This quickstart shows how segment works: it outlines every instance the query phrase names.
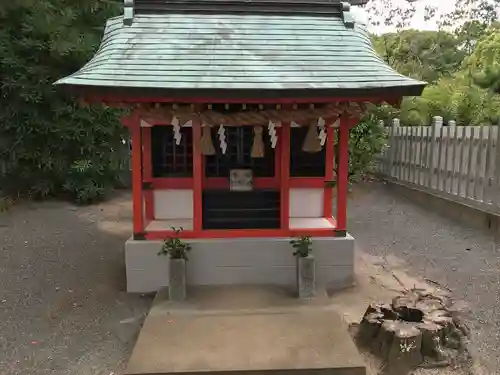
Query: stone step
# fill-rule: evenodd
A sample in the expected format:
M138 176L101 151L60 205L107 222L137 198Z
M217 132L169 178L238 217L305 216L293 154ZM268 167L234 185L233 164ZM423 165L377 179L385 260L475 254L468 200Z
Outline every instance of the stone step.
M327 304L314 302L305 305L301 303L284 303L292 297L277 294L275 302L263 303L273 293L263 292L249 293L248 288L243 290L243 296L236 297L237 303L223 299L235 294L234 288L230 293L221 293L218 299L213 291L206 293L211 297L198 293L198 298L178 305L166 302L164 296L160 293L146 319L127 367L125 375L196 374L208 372L226 374L268 374L284 373L296 375L316 374L335 375L366 375L365 366L347 331L347 327L336 313L327 308ZM211 304L207 301L216 298Z

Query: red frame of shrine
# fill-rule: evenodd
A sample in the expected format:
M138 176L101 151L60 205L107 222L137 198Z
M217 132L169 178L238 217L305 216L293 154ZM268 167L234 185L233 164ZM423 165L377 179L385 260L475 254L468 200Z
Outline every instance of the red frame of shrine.
M123 17L113 18L107 22L101 46L92 59L79 71L56 82L80 96L84 102L98 102L132 109L122 122L130 131L132 148L133 238L139 240L161 240L175 235L183 238L314 237L347 237L348 152L349 130L361 119L366 103L379 104L385 102L398 105L404 95L420 95L426 83L412 80L395 72L376 56L365 29L356 25L349 2L321 0L315 2L299 1L291 7L281 0L224 1L190 0L157 3L144 0L125 1ZM253 154L253 147L268 120L274 156L273 175L253 175L254 196L225 195L230 189L230 173L226 164L223 173L207 176L205 164L210 154L202 149L202 136L213 142L212 127L253 127L254 139L251 158L264 156ZM174 149L182 137L179 130L191 120L190 144L184 143L184 163L189 156L189 173L157 174L154 169L156 137L152 138L152 127L172 126L176 137ZM326 160L309 161L310 168L318 166L319 173L290 174L296 151L292 123L317 131L314 120L321 129L321 147L302 147L302 151L313 153L320 149ZM206 197L218 189L225 206L211 211L236 211L238 223L231 222L234 216L220 217L219 225L207 225ZM244 70L254 68L241 51L248 31L256 27L265 29L256 40L248 42L248 52L260 58L257 68L248 78ZM229 169L253 169L254 161L247 163L248 147L241 144L236 164L246 167L229 165ZM300 190L314 190L314 210L300 212L296 207L308 205L307 197L297 195ZM238 199L258 202L259 208L242 209L255 212L250 216L241 215ZM160 190L167 192L184 190L188 192L179 204L176 197L157 199ZM165 219L169 204L182 211L180 204L185 208L181 215ZM179 233L173 229L172 222L189 219L189 224ZM280 48L276 53L267 51L267 36ZM268 201L256 197L261 194L273 194L272 207L267 207ZM316 143L320 136L308 131L307 139ZM183 67L177 60L182 58L188 66L187 75L183 75ZM217 20L203 25L199 16L209 17ZM333 211L333 188L337 191L335 217ZM283 31L304 33L284 38ZM316 40L315 26L321 30L322 40ZM261 217L261 212L272 210L270 219ZM367 0L353 0L352 4L364 5ZM220 149L224 155L226 144L221 139ZM254 224L247 226L241 222L252 219ZM267 68L276 64L276 74ZM212 45L210 52L205 48L208 42ZM247 129L236 132L249 135ZM243 227L268 229L237 229ZM338 150L333 149L336 138ZM236 69L229 69L234 61ZM310 60L309 51L315 52ZM301 53L293 54L294 48Z
M325 168L325 177L290 177L290 136L291 122L283 121L278 129L278 139L275 155L275 177L254 178L254 188L280 188L280 229L203 229L202 216L202 193L204 188L229 188L229 178L206 178L204 172L204 156L200 150L201 122L195 115L192 120L193 150L193 177L171 178L167 177L155 178L152 173L151 148L151 126L168 126L172 124L160 117L152 117L138 104L129 116L122 118L122 122L130 131L132 147L133 230L135 239L164 239L175 234L173 230L146 230L147 225L154 220L154 189L193 189L193 227L176 235L182 238L232 238L309 236L316 237L347 236L348 152L349 130L360 120L345 113L339 116L338 127L333 127L333 123L338 119L326 119ZM323 188L323 217L331 224L330 228L290 228L290 188ZM114 102L124 106L128 103L160 103L164 105L190 104L194 108L198 106L206 106L210 103L227 103L245 105L251 101L205 100L196 98L180 102L179 100L138 98L98 98L92 97L92 101L103 101L110 105ZM353 102L360 103L369 102L377 104L391 99L371 98L336 99L323 100L274 100L253 102L260 104L272 104L280 108L292 108L298 104L339 103ZM337 130L338 147L337 174L334 170L334 134ZM336 181L336 217L333 216L333 181ZM140 120L146 120L150 126L142 128Z

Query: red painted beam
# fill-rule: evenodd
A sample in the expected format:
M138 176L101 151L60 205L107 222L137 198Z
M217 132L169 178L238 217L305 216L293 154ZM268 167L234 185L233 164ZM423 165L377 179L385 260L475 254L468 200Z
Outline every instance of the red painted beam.
M201 123L199 119L194 119L192 124L193 144L193 226L195 232L200 232L202 229L202 201L203 179L204 174L203 161L203 156L201 150Z
M349 119L345 114L341 119L339 131L338 144L339 149L338 158L337 195L337 229L341 231L347 230L347 203L348 181L348 152L349 130Z
M141 128L142 132L143 152L144 150L143 159L143 180L148 181L152 179L152 164L151 141L151 128L150 127L146 128ZM153 190L149 189L144 191L145 209L145 216L147 221L154 220L154 195Z
M329 184L325 182L334 181L334 129L328 126L327 131L327 137L325 145L325 159L326 157L325 166L325 180L323 187L324 187L323 206L323 215L326 219L333 217L333 204L332 200L333 196L333 187L327 185Z
M200 231L190 230L191 231L186 230L179 234L179 238L188 239L195 239L202 238L206 239L225 238L268 238L272 237L281 238L285 238L302 236L321 237L330 237L335 234L335 230L334 226L335 222L332 218L330 222L332 224L332 228L315 228L293 229L243 229L221 230L204 230ZM147 239L164 239L176 235L173 231L164 230L162 231L149 231L145 234Z
M133 203L133 233L139 235L144 232L143 201L142 180L142 145L140 121L138 118L132 118L129 123L130 123L129 129L130 129L132 145L132 181Z
M292 188L324 188L325 184L325 178L321 177L293 177L289 178L289 187Z
M281 230L289 230L290 204L290 133L290 122L283 122L281 129L281 136L278 140L279 146L278 152L280 153L280 180L281 184L280 201L280 214Z

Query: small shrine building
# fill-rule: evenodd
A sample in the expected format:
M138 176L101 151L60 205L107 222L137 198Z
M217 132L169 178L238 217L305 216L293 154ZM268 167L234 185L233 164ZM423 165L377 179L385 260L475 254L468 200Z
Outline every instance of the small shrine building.
M295 262L289 240L296 236L312 236L317 268L317 283L326 288L343 287L353 282L354 240L347 231L348 149L349 129L357 125L368 103L379 104L385 102L398 105L403 96L419 96L426 84L401 75L388 66L374 51L366 27L354 20L351 5L364 5L367 0L353 0L349 3L331 0L125 0L123 15L108 20L101 45L91 60L77 72L56 82L86 103L100 103L130 109L122 122L129 129L132 143L133 235L125 247L128 291L148 293L168 284L166 258L157 256L163 240L173 234L172 227L184 229L180 236L193 245L188 264L188 283L196 285L233 284L294 284Z

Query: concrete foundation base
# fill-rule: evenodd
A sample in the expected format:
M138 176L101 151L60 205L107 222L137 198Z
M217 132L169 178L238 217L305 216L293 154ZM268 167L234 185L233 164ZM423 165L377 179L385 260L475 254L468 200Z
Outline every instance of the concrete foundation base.
M126 375L161 375L166 374L189 375L207 374L220 375L366 375L366 370L362 358L355 347L341 318L331 307L328 298L324 296L313 300L300 300L289 295L278 287L250 287L232 286L228 287L192 287L185 302L170 302L166 293L162 291L158 294L145 321L125 371Z
M217 239L189 240L192 247L187 264L187 285L276 285L294 287L296 283L296 261L288 238L242 238L238 239ZM127 279L127 291L139 293L155 292L169 284L169 258L157 255L162 245L161 241L145 241L129 239L125 245L125 255ZM332 290L343 288L352 285L354 276L354 238L349 235L343 238L314 238L313 243L313 251L316 263L316 284L318 288Z

